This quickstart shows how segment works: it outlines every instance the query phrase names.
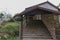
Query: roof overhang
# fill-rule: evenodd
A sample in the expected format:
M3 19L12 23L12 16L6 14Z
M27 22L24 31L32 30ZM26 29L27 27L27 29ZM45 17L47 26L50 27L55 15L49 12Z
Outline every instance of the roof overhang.
M24 11L19 14L17 14L17 16L24 15L28 14L27 15L29 14L29 12L36 10L36 9L45 11L52 12L54 14L60 15L60 9L51 3L49 2L46 2L36 5L26 8ZM58 10L59 11L51 10L46 8L40 7L39 6L44 4L47 3L49 4ZM15 14L15 16L16 16L16 15Z
M60 11L56 11L44 8L40 7L34 7L36 8L32 8L24 11L19 14L21 15L25 15L25 14L37 9L45 11L52 12L52 13L60 15Z

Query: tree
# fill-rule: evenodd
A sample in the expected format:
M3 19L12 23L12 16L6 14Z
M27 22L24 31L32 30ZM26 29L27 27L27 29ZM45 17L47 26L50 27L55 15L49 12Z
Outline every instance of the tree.
M2 21L2 17L5 15L2 13L0 13L0 17Z

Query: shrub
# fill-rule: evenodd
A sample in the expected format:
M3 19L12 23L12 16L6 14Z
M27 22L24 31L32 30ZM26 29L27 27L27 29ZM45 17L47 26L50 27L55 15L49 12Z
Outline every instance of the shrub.
M10 35L14 35L12 36L16 35L16 34L19 30L19 25L17 23L13 22L9 22L5 24L0 30L0 32L4 33L8 33Z

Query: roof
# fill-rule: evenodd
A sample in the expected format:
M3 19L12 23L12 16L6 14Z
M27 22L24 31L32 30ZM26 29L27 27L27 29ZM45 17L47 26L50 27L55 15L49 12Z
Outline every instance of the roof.
M30 7L26 8L26 10L32 8L38 7L40 4L40 6L47 3L48 4L49 4L59 10L60 10L59 8L48 1L41 3ZM48 6L48 5L47 4L47 6Z
M32 11L36 9L47 11L52 12L58 14L60 14L60 9L51 3L47 1L46 2L38 4L39 5L35 5L27 8L22 12L21 11L20 15L23 15L27 13L28 12Z

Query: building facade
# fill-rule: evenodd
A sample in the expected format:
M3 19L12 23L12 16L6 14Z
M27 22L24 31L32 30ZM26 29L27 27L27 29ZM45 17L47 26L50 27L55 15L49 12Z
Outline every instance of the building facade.
M21 23L20 32L20 39L23 40L60 40L60 30L59 21L60 9L58 8L54 5L49 2L45 2L37 5L35 5L31 7L26 8L23 12L18 15L19 16L21 16L21 21L22 19Z

